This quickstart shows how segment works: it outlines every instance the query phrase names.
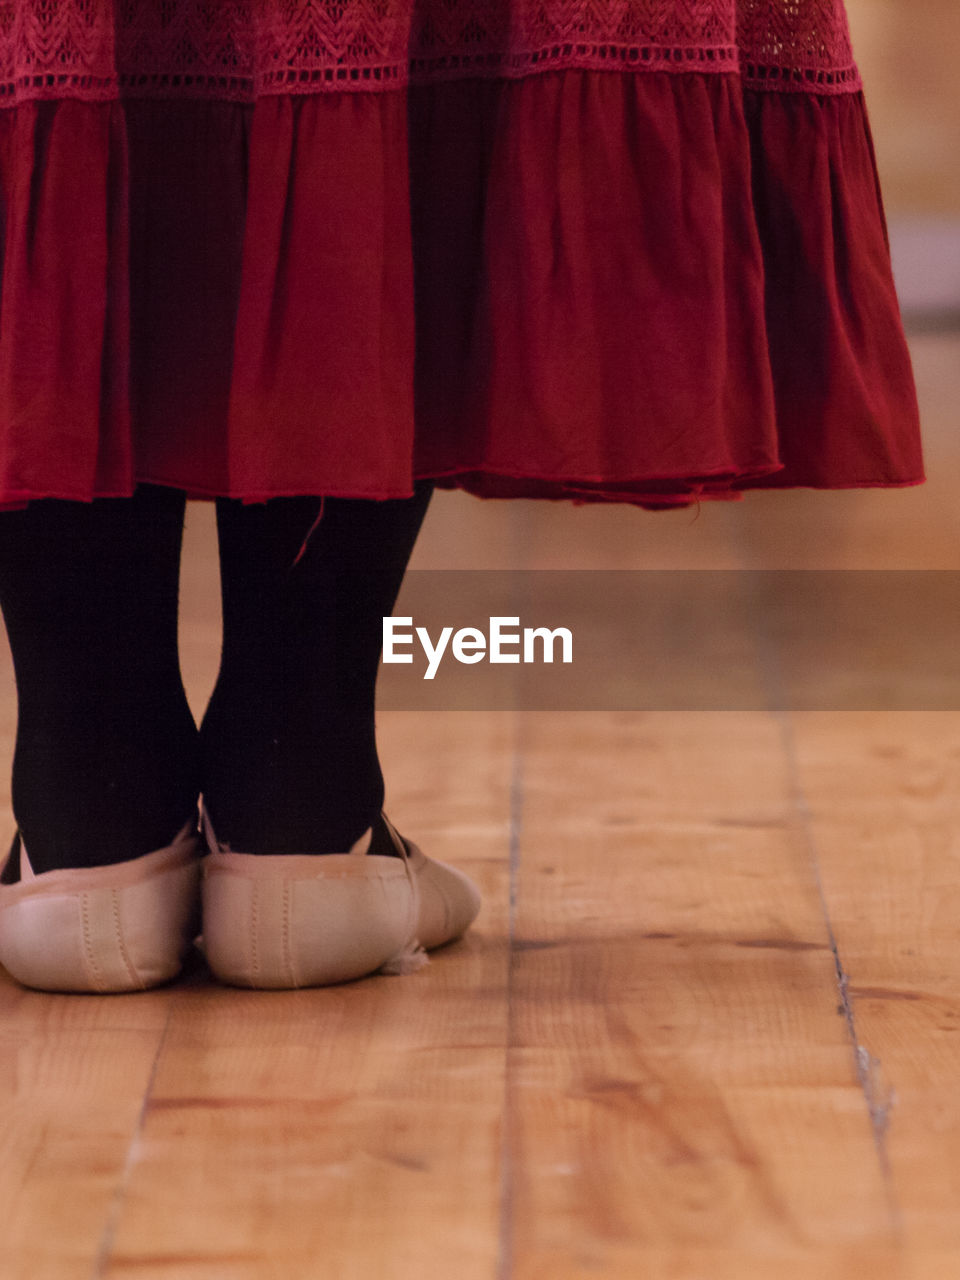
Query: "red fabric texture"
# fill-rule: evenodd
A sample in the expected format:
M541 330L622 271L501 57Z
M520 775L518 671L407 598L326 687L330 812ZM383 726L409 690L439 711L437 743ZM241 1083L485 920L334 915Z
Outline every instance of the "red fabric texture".
M373 92L308 91L309 75L294 89L256 92L272 63L233 61L237 91L174 81L135 87L129 43L121 43L128 80L98 98L92 77L70 94L17 61L0 121L0 204L4 272L0 292L0 508L42 497L128 496L138 481L175 485L194 497L235 496L250 501L301 493L377 498L408 496L420 476L483 496L629 502L653 508L738 496L748 487L908 485L923 480L917 400L894 287L869 123L839 4L642 3L620 11L672 13L692 23L725 17L744 74L713 61L705 72L680 63L629 71L570 65L521 74L452 74L450 61L433 63L434 76ZM87 66L114 75L120 29L102 26L86 52ZM800 9L822 23L790 44L761 20ZM207 70L230 63L222 39L207 45ZM512 14L570 9L509 3ZM192 4L197 12L248 8ZM322 13L323 3L282 9ZM155 47L138 65L157 65Z

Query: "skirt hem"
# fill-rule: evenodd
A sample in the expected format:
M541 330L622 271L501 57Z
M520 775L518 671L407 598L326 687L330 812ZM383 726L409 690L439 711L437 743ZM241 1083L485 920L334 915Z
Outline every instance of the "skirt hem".
M474 472L467 474L463 472L415 475L414 484L432 480L439 489L461 491L480 500L540 500L569 501L574 505L613 503L653 508L662 505L686 507L702 501L725 500L740 501L748 491L774 487L742 480L729 488L694 487L686 492L653 492L582 488L583 481L569 480L544 481L539 478L488 471ZM258 504L279 498L306 497L375 501L408 500L415 495L412 487L408 492L304 490L262 493L237 493L205 490L195 485L164 478L139 476L131 485L116 491L92 493L31 491L10 492L0 497L0 512L24 509L30 502L48 500L88 503L105 499L129 499L138 485L144 484L183 491L189 501L215 501L222 498L246 504ZM808 481L777 485L776 489L806 489L820 492L875 488L892 489L914 487L927 482L926 474L916 477L887 480ZM546 492L541 488L525 493L521 491L497 492L495 486L483 482L507 478L522 483L531 481L554 488L556 492Z

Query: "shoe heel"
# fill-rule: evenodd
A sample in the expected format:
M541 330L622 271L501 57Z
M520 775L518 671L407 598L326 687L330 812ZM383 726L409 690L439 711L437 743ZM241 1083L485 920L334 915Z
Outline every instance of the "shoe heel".
M23 986L47 991L109 993L144 990L161 984L177 976L194 937L200 872L198 840L194 823L188 823L171 846L123 863L89 868L69 868L26 877L14 885L4 885L0 894L0 963Z
M409 972L413 966L418 908L417 889L402 859L372 855L359 858L351 854L261 856L230 852L214 852L205 859L203 886L203 949L215 977L230 985L269 989L284 989L328 985L360 978L393 963L403 967L390 971Z

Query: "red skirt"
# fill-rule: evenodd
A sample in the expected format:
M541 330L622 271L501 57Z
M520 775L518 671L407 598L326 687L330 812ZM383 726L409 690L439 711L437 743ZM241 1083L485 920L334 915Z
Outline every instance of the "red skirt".
M129 496L139 481L179 487L195 498L321 494L383 499L409 496L419 477L481 496L624 502L655 508L741 495L744 488L902 486L924 479L915 388L891 271L887 233L864 94L746 89L737 73L571 69L512 78L468 78L371 93L270 94L253 103L207 99L30 100L0 110L0 508L20 507L31 498Z

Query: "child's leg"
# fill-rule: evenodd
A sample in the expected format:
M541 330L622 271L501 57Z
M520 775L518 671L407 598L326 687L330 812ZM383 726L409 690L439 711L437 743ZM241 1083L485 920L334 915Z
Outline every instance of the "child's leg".
M201 726L203 798L219 842L241 852L264 854L343 852L371 825L376 829L385 790L375 743L375 684L382 641L382 616L391 613L432 492L432 484L424 481L411 499L381 501L327 498L301 558L293 563L322 505L317 497L276 498L256 506L219 498L217 505L223 604L223 656L218 680Z
M45 499L33 501L26 510L0 513L0 600L14 663L18 697L18 720L12 784L12 807L34 870L116 863L167 846L195 809L199 792L198 736L181 681L177 643L178 586L185 494L179 490L143 485L131 499L99 499L89 503Z

